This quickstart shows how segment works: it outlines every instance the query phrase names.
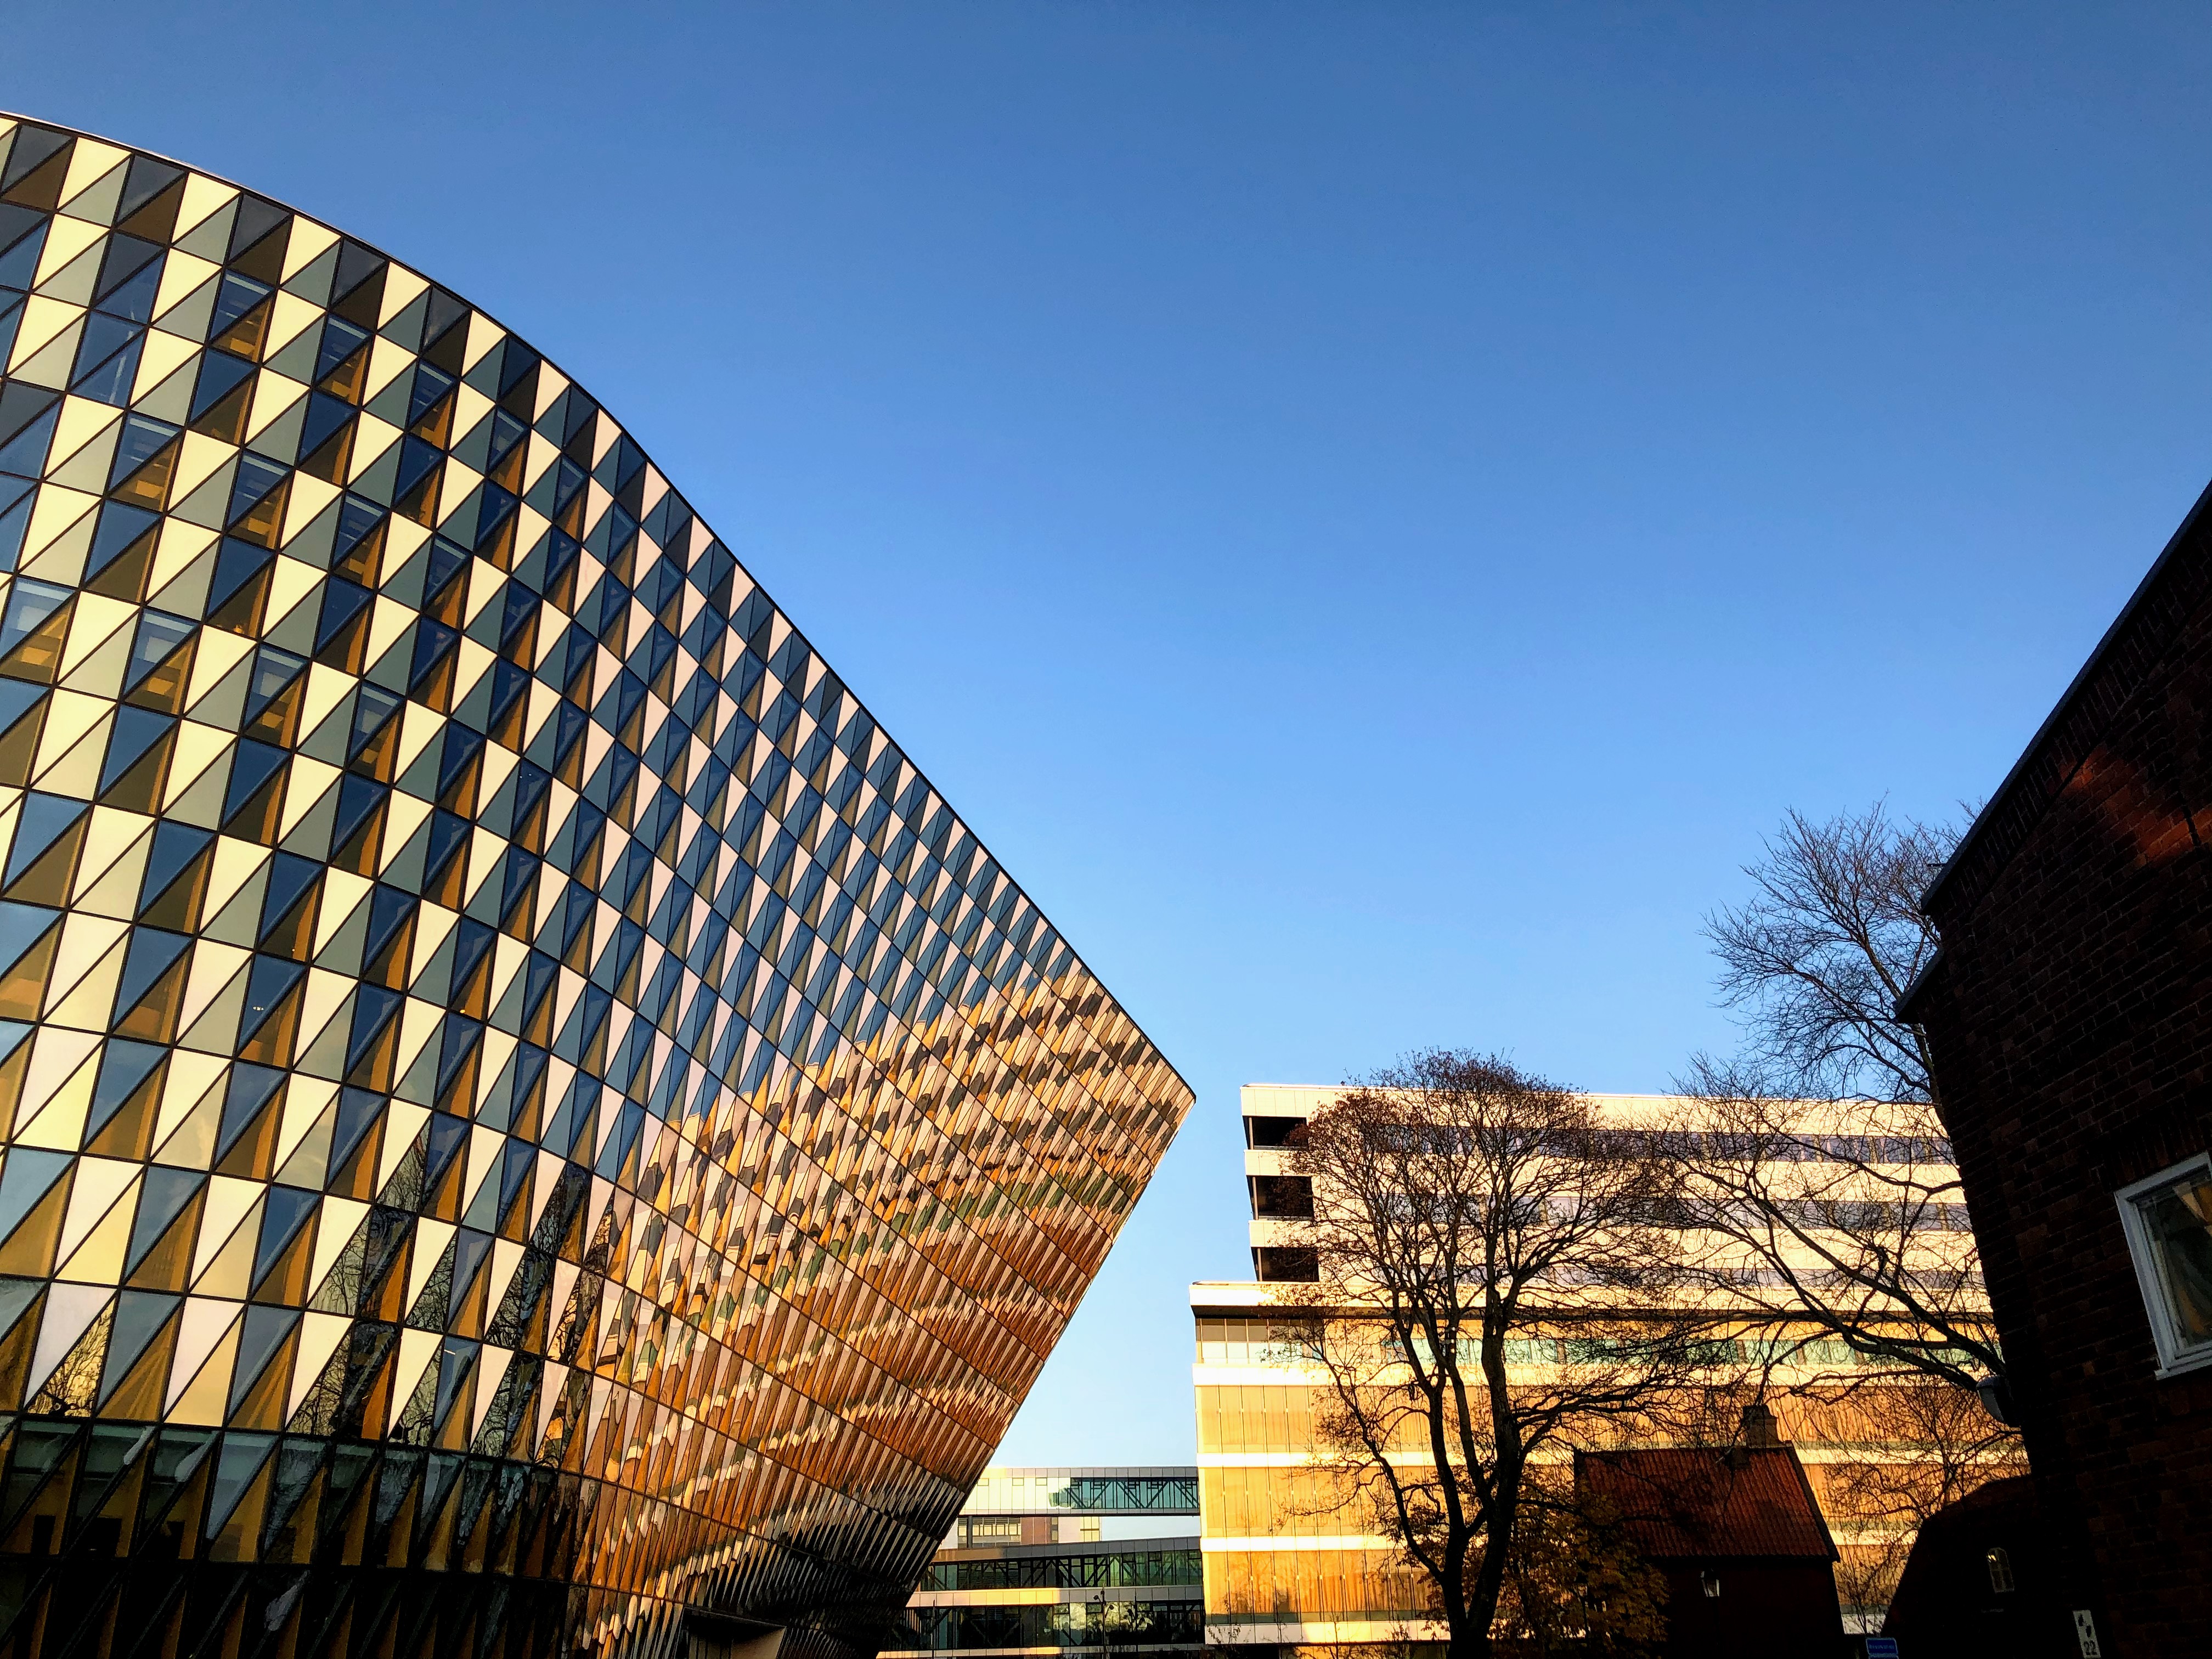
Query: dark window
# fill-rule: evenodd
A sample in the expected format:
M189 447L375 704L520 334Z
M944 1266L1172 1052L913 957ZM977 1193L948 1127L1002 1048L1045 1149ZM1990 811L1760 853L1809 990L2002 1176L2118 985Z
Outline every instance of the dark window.
M1997 1594L2013 1593L2015 1589L2015 1582L2008 1551L2003 1547L1990 1547L1985 1553L1985 1563L1991 1591Z
M1255 1276L1261 1282L1316 1283L1319 1276L1316 1250L1310 1247L1255 1247L1253 1250Z
M996 1556L980 1559L939 1561L933 1565L927 1588L951 1590L1047 1588L1194 1586L1202 1583L1202 1559L1198 1550L1147 1548L1133 1545L1109 1553ZM1016 1540L1022 1523L1015 1518L963 1518L959 1524L965 1547Z
M1277 1147L1292 1144L1291 1138L1293 1133L1303 1128L1308 1120L1300 1117L1249 1116L1244 1117L1248 1147Z
M1294 1176L1257 1176L1249 1178L1255 1218L1310 1219L1314 1213L1312 1183L1309 1177Z

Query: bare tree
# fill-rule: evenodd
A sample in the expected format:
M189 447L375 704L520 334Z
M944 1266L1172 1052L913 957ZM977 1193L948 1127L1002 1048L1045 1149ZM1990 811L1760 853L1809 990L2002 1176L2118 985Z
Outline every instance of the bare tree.
M1918 1528L1933 1513L1990 1480L2027 1472L2019 1436L1992 1419L1972 1395L1939 1382L1892 1379L1832 1389L1825 1400L1800 1406L1826 1418L1823 1438L1855 1446L1859 1455L1826 1465L1824 1503L1834 1521L1861 1533L1861 1545L1846 1553L1838 1570L1838 1589L1845 1603L1869 1610L1887 1605Z
M1897 1015L1896 1001L1934 955L1938 939L1917 901L1959 840L1956 830L1893 818L1881 802L1820 823L1791 811L1760 861L1746 868L1756 890L1748 902L1710 915L1705 931L1721 963L1720 997L1741 1018L1744 1052L1727 1062L1698 1054L1677 1088L1698 1103L1672 1146L1683 1164L1685 1197L1718 1247L1702 1257L1702 1277L1751 1316L1800 1324L1809 1340L1841 1340L1863 1361L1969 1389L2001 1387L2002 1364L1923 1030ZM1815 1115L1802 1103L1817 1098L1836 1103Z
M1928 1102L1856 1101L1822 1109L1762 1093L1756 1079L1700 1056L1679 1087L1692 1102L1681 1128L1663 1143L1677 1164L1686 1213L1705 1238L1691 1271L1714 1299L1765 1330L1790 1334L1767 1353L1777 1363L1803 1368L1822 1344L1843 1343L1858 1364L1914 1373L1972 1392L2002 1368L1960 1185Z
M1667 1213L1671 1170L1640 1155L1636 1139L1600 1128L1586 1100L1489 1057L1440 1050L1420 1054L1350 1090L1294 1136L1288 1165L1311 1182L1316 1284L1285 1287L1279 1299L1306 1309L1303 1356L1327 1376L1316 1428L1331 1506L1364 1507L1432 1595L1453 1659L1488 1654L1518 1528L1540 1497L1530 1486L1531 1461L1632 1421L1642 1426L1711 1360L1704 1316L1683 1310Z
M1881 803L1820 823L1793 811L1750 875L1753 897L1708 917L1706 933L1721 962L1719 992L1743 1024L1744 1051L1725 1063L1699 1054L1676 1086L1696 1103L1668 1146L1680 1167L1683 1194L1706 1242L1697 1265L1709 1297L1763 1328L1761 1392L1781 1376L1802 1409L1832 1410L1840 1400L1859 1418L1863 1455L1830 1466L1826 1498L1836 1515L1878 1542L1846 1551L1838 1587L1862 1610L1885 1604L1919 1523L1933 1509L2020 1465L2018 1436L2003 1425L2003 1365L1923 1030L1897 1014L1897 1000L1933 958L1938 940L1918 901L1958 842L1954 829L1893 819Z
M1812 1099L1863 1095L1883 1100L1924 1102L1941 1110L1923 1030L1897 1015L1896 1001L1933 956L1939 942L1932 924L1919 910L1919 898L1958 842L1956 830L1893 819L1879 800L1863 814L1844 813L1819 823L1792 809L1760 861L1744 868L1757 890L1748 902L1709 915L1705 931L1723 967L1718 983L1723 1004L1739 1012L1748 1041L1745 1057L1769 1093Z

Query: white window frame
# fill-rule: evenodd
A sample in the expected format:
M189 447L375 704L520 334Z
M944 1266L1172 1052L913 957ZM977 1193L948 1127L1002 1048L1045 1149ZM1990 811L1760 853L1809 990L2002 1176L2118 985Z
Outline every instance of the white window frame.
M2115 1194L2122 1224L2156 1346L2160 1377L2183 1374L2212 1365L2212 1340L2186 1347L2172 1321L2170 1298L2161 1270L2158 1244L2151 1236L2140 1200L2194 1174L2212 1182L2212 1152L2183 1161L2118 1190Z

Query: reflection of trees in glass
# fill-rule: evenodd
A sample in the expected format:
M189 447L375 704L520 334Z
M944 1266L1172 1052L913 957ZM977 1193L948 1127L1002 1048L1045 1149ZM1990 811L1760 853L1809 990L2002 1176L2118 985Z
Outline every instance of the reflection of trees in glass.
M1036 1555L937 1563L931 1570L931 1587L941 1589L1028 1588L1136 1587L1158 1585L1198 1585L1203 1581L1200 1551L1179 1550L1135 1550L1072 1555Z
M2138 1200L2158 1250L2158 1265L2179 1336L2190 1346L2212 1340L2212 1184L2200 1170L2150 1198Z
M1193 1599L1166 1601L1118 1600L1012 1607L957 1607L910 1609L903 1644L885 1651L1016 1648L1132 1647L1196 1644L1203 1640L1202 1603Z
M1073 1476L1049 1496L1054 1507L1085 1510L1195 1511L1199 1508L1196 1476Z

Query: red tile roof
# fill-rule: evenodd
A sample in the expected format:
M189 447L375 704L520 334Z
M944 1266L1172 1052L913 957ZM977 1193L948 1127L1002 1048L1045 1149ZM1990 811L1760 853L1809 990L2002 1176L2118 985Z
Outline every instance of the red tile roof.
M1646 1559L1716 1558L1837 1558L1837 1552L1793 1447L1736 1449L1686 1448L1577 1453L1575 1467L1577 1493L1609 1499L1631 1540Z

